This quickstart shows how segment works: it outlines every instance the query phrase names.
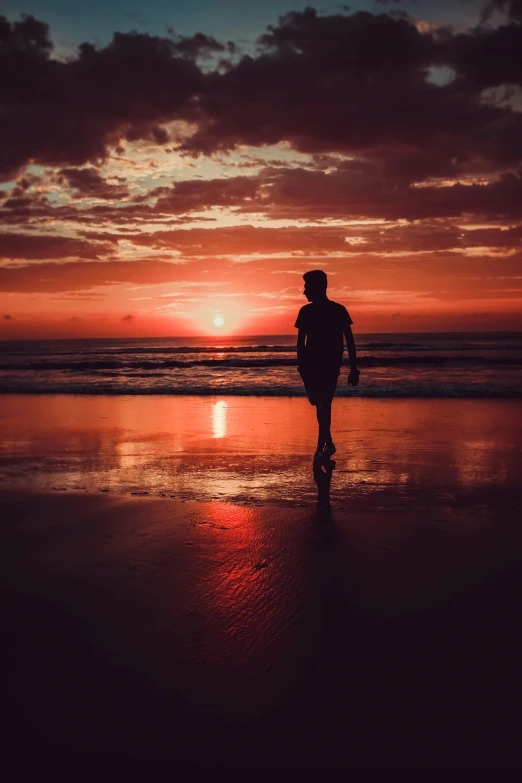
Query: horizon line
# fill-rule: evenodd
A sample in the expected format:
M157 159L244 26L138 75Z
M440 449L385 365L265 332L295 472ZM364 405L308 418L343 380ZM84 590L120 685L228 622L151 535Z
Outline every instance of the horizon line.
M29 338L31 337L0 339L0 343L36 342L61 341L81 341L94 340L98 341L107 340L167 340L172 339L229 340L236 339L240 340L271 337L278 338L286 337L296 340L296 333L275 334L267 333L265 334L243 335L229 335L225 336L213 335L181 335L147 336L143 335L123 336L106 336L48 337ZM359 336L386 335L477 335L489 335L522 336L522 329L518 330L509 330L445 331L419 331L407 332L401 331L385 332L381 331L371 332L359 332L354 335L355 339Z

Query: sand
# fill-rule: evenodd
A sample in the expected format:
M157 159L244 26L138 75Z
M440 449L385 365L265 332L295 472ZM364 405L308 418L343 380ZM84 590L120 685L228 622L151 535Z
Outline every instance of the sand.
M311 478L310 459L316 448L317 428L314 408L303 398L119 396L5 395L0 396L0 487L39 490L138 493L175 498L286 505L315 502L316 488ZM339 506L370 495L378 506L378 495L391 493L407 500L416 490L458 494L479 489L508 490L519 481L522 458L522 401L421 399L392 400L337 398L333 404L333 423L337 468L332 486L332 501Z
M231 500L190 500L188 486L176 498L152 496L166 491L166 471L157 487L143 470L139 490L129 488L116 469L114 443L153 443L155 429L136 416L134 428L95 425L84 433L112 432L110 450L97 434L88 450L83 440L62 458L69 478L54 491L48 486L59 444L77 431L86 408L61 409L61 429L47 417L29 411L29 398L12 398L3 408L4 455L10 454L11 489L5 475L2 483L1 558L5 701L11 721L7 741L19 769L50 769L71 779L82 773L102 779L124 774L229 767L280 771L337 768L440 768L520 766L521 642L518 619L522 580L522 544L517 405L457 403L444 407L417 406L392 459L392 422L405 424L401 404L383 411L376 400L361 413L350 411L350 443L362 444L371 430L374 442L360 447L362 454L339 455L331 486L331 507L316 508L317 492L309 456L296 448L283 459L283 468L309 479L305 493L298 479L294 498L278 496L276 467L248 437L240 444L242 468L228 466L211 449L201 416L216 400L200 403L200 451L185 450L181 459L201 480L193 492L217 475L226 491L235 481L247 484L256 454L266 469L254 478L253 500L236 484ZM457 430L477 459L461 459L455 471ZM286 420L290 401L275 401L270 421ZM167 450L163 442L159 451L149 448L142 465L160 464ZM387 463L388 480L370 471L371 463ZM372 429L356 423L373 415ZM254 430L258 429L253 406L249 408ZM179 492L180 480L175 468L173 485ZM350 482L336 481L349 469ZM406 449L411 459L399 470Z

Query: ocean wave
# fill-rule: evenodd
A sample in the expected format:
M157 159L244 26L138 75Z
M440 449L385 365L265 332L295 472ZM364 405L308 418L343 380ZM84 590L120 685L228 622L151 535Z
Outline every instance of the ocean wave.
M303 388L289 387L258 386L254 388L229 386L219 389L208 386L194 386L179 388L158 384L153 387L143 387L137 388L135 384L120 384L116 387L102 384L44 383L25 384L19 382L7 383L0 381L0 394L51 394L55 395L64 394L100 396L154 396L158 395L179 396L216 396L221 397L236 396L297 397L306 397ZM437 387L424 387L403 387L338 389L335 397L382 398L485 399L522 399L522 392L520 388L486 387L473 388Z
M112 356L116 354L133 356L148 355L218 354L241 353L295 353L296 343L285 345L268 345L264 344L240 346L174 346L158 347L152 346L148 347L130 346L102 346L92 347L76 346L72 349L62 349L42 343L41 348L33 345L27 346L15 346L11 343L7 346L0 346L0 355L33 356L47 355L64 356L96 356L103 355Z
M99 339L0 343L0 393L20 393L142 395L230 395L303 397L304 392L298 372L295 342L288 336L263 335L256 338L222 340L210 345L200 338L138 339ZM389 398L404 397L518 399L522 397L522 336L503 333L489 339L487 335L418 334L362 334L357 337L358 361L364 382L355 389L347 387L345 377L339 383L338 396ZM345 352L342 376L346 376L349 362Z
M132 358L142 356L165 356L241 354L288 354L295 355L296 343L282 344L221 345L207 346L158 346L104 345L88 346L80 345L61 347L42 340L41 344L34 342L27 344L9 343L0 345L0 356L6 359L14 356L28 360L34 357L48 356L63 359L67 357L106 357L111 360L116 356ZM416 352L425 353L437 352L458 353L493 351L522 351L522 344L520 340L512 342L436 342L430 343L393 341L367 342L356 339L357 350L364 353L385 352Z
M74 362L49 360L45 361L28 361L0 363L0 371L4 372L37 371L42 372L65 371L73 373L81 373L119 370L123 372L135 370L166 371L173 369L184 369L196 367L227 369L286 367L298 366L296 357L252 358L238 358L234 358L176 359L134 361L122 359L109 359L83 360ZM358 357L358 366L370 368L408 366L456 366L461 365L482 367L486 366L522 366L522 357L491 357L485 361L483 357L460 355L444 356L404 355L380 357L362 356Z

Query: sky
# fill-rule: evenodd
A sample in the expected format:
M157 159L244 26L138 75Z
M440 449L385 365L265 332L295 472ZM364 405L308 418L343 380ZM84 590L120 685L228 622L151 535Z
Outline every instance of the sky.
M522 330L522 0L324 3L232 0L69 2L62 0L0 2L0 338L290 334L303 299L303 272L317 267L327 271L330 297L347 305L358 332Z

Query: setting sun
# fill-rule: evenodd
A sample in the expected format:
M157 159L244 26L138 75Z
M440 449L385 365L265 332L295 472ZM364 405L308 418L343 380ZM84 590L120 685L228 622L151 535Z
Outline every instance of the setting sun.
M218 315L214 317L213 322L215 326L219 327L223 326L225 322L223 317L219 315Z

